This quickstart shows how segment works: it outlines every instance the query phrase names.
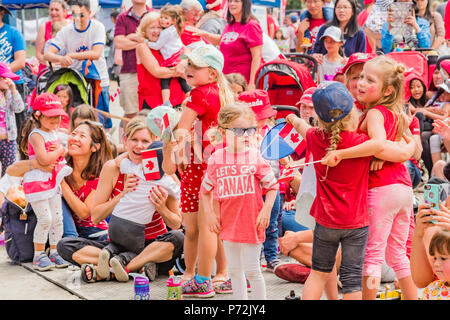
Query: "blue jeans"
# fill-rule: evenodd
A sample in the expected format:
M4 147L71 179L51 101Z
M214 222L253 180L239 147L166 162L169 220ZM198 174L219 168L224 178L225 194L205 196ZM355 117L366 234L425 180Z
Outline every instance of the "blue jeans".
M280 210L280 195L278 190L276 196L274 204L272 208L269 225L265 232L266 239L263 244L263 250L266 262L269 262L277 259L278 247L278 217ZM265 196L263 196L264 202L265 200Z
M71 212L71 211L66 201L62 197L62 202L63 222L63 238L68 237L78 237L79 235L76 228Z
M283 210L281 214L281 224L282 234L284 235L285 230L286 231L291 231L295 232L308 230L310 229L302 225L295 220L295 215L296 211L294 210L288 210L290 211Z
M421 177L421 173L418 167L412 163L409 159L405 164L405 165L407 168L411 177L411 178L413 189L417 187L421 181L422 175Z

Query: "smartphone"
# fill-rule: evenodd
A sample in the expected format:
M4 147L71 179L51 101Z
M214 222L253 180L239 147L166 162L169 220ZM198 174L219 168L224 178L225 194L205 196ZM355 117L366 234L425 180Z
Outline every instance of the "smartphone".
M424 189L424 199L425 203L430 205L430 209L432 209L439 210L440 194L441 190L441 186L438 184L425 184ZM436 223L438 222L435 220L430 220L429 223L437 224Z
M409 115L409 103L405 103L404 106L404 110L407 115Z

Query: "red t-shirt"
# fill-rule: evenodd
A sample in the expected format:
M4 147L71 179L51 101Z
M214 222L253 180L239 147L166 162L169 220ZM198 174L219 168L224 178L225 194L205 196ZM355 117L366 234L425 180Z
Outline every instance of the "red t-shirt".
M417 117L413 117L413 118L409 127L410 130L413 135L416 135L421 136L420 129L420 125L419 121ZM412 157L410 160L416 167L420 169L420 167L417 160L416 160Z
M369 189L394 184L403 184L412 187L410 175L406 167L403 163L385 161L381 169L376 171L371 171L369 178ZM373 108L381 112L384 118L384 125L387 140L395 141L397 130L397 116L392 112L383 106L374 106ZM361 125L367 114L365 114L360 121ZM363 131L358 128L358 132L365 133L365 131Z
M335 167L327 167L319 163L314 164L316 175L317 185L316 189L317 193L311 208L310 213L315 219L317 223L327 228L342 229L352 229L361 228L367 226L369 222L368 209L368 191L369 169L371 157L356 158L343 160ZM307 131L306 137L307 147L312 153L314 159L321 159L326 155L329 142L330 135L317 128L312 128ZM367 135L349 131L345 131L340 134L341 140L336 149L345 149L363 143L369 139ZM325 181L321 181L326 177Z
M99 178L97 178L90 180L86 181L86 182L78 191L74 191L70 185L69 185L77 198L84 202L89 195L97 189L98 182ZM74 212L72 214L74 221L77 226L86 227L94 227L106 230L108 226L106 221L102 220L97 226L92 222L91 215L85 219L80 219Z
M207 130L217 125L217 116L221 106L220 101L218 84L215 82L206 85L197 87L191 90L190 95L187 101L186 106L194 111L198 114L197 119L201 122L202 130L201 134L202 138L202 143L203 149L206 149L210 143L208 136L205 134Z
M182 42L185 46L189 46L190 44L200 41L208 42L206 40L201 37L197 35L194 35L193 32L188 30L184 29L181 35L180 34L180 38ZM195 26L193 24L186 22L185 25Z
M138 89L139 107L140 111L142 108L144 100L150 108L152 108L159 106L163 103L162 99L161 90L161 79L155 77L147 70L143 64L137 64ZM170 85L170 102L173 107L182 103L185 97L185 94L181 88L179 82L176 78L172 78ZM160 65L164 60L160 52L156 50L151 50L151 52Z
M310 25L308 29L310 33L310 40L312 44L312 47L310 48L313 48L315 43L317 39L316 38L320 28L326 21L324 18L318 19L310 18L309 21L310 21Z
M279 28L274 19L272 15L268 14L267 15L267 28L269 33L269 26L273 25L274 29L274 32L276 32Z
M155 238L160 235L164 234L168 231L163 219L159 213L155 211L153 215L152 221L145 226L145 240L151 240ZM123 191L124 185L124 174L120 173L118 178L114 187L111 195L111 199L119 195Z
M224 65L223 72L224 74L235 73L240 73L245 77L247 82L249 82L250 76L252 57L250 49L263 44L263 32L261 27L256 19L250 19L245 25L238 22L226 25L223 31L220 42L220 50L224 57Z
M274 190L278 189L278 185L273 174L270 164L262 157L258 149L252 148L240 153L232 153L223 148L213 153L208 162L207 170L203 179L201 189L202 193L213 192L213 198L219 202L220 220L222 230L220 234L220 239L240 243L262 243L265 239L265 229L259 230L256 227L256 219L263 206L263 192L265 193L269 190Z

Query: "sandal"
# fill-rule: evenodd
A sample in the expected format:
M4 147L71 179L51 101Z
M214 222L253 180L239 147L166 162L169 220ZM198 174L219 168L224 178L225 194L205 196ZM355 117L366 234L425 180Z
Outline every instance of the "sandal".
M81 265L81 277L84 282L89 283L94 283L98 281L101 281L98 279L97 278L97 272L93 264L85 264ZM86 274L88 266L90 268L91 272L91 276L89 279ZM110 276L109 274L107 278L101 279L102 280L108 281L110 280Z

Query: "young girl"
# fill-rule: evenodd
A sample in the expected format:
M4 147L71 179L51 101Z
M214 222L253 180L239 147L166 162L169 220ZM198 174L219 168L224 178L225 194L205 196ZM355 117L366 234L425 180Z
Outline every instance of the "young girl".
M70 128L70 121L71 115L74 109L73 104L73 93L71 88L69 85L61 84L63 85L59 85L55 88L53 93L56 94L61 101L64 110L68 116L69 117L63 117L61 121L60 128L61 131L67 134L71 133Z
M450 300L449 289L450 291L450 234L449 230L441 229L442 230L433 235L429 247L429 253L433 260L432 268L434 273L438 279L430 283L423 291L422 300Z
M53 172L46 172L36 169L29 171L24 175L23 184L26 199L31 205L37 217L37 223L33 238L35 252L32 266L39 271L49 270L56 266L58 268L67 267L68 263L60 257L55 247L62 236L63 230L61 192L60 184L64 177L72 174L72 169L65 164L64 156L66 151L57 138L56 133L61 121L61 116L67 116L58 97L51 93L44 93L35 98L33 105L33 120L37 122L35 127L28 136L28 154L30 159L36 158L40 164L45 165L56 163ZM44 250L48 239L50 244L50 256L47 256Z
M274 40L278 47L282 53L289 53L289 40L288 40L285 38L281 29L279 29L275 32L275 36Z
M216 223L220 230L220 237L223 241L228 264L228 269L233 289L233 299L240 300L248 300L245 276L247 276L252 288L253 299L266 299L266 289L260 266L260 255L265 236L265 231L269 224L271 212L277 194L278 186L270 165L262 157L258 149L253 148L251 140L257 129L254 113L245 105L235 104L229 106L221 107L218 118L218 130L226 142L226 147L218 150L212 154L208 162L208 167L202 183L201 191L205 194L213 193L213 198L218 201L218 208L207 208L210 214L215 214ZM265 192L265 201L262 200Z
M239 95L239 94L247 90L248 85L243 75L239 73L232 73L225 75L225 77L229 83L230 87L230 88L234 93L235 98L236 100Z
M93 108L86 104L82 104L73 109L70 119L70 130L73 131L78 125L81 121L85 120L89 120L94 122L98 122L98 118L96 113L93 109Z
M165 174L173 174L178 168L181 178L181 210L183 214L183 223L186 229L184 247L184 253L186 269L182 279L188 282L183 285L183 293L189 295L195 295L199 297L210 297L215 294L210 277L213 263L217 248L217 236L202 228L206 228L206 223L198 223L198 215L203 214L202 208L199 204L199 197L201 180L207 165L204 156L211 154L212 147L206 133L213 126L217 124L217 115L221 107L234 102L234 95L222 73L224 59L222 53L212 45L203 45L180 57L188 60L186 72L188 84L194 87L186 101L175 134L178 141L178 150L183 150L181 156L177 158L177 163L172 157L173 148L165 148L163 167ZM226 266L218 262L216 276L226 277ZM195 276L195 268L197 257L197 249L200 243L199 250L203 253L199 256L198 273ZM198 240L204 236L208 238L202 241ZM195 143L191 143L192 136Z
M161 9L160 14L161 14L160 19L162 30L157 41L153 42L147 41L148 46L152 49L160 51L165 61L160 66L169 67L177 65L180 61L180 55L185 51L180 36L182 32L184 24L184 16L183 9L178 5L171 5L167 4ZM171 78L161 79L161 83L163 103L168 103L170 96L170 86ZM184 92L190 91L190 87L183 78L177 78Z
M335 167L328 167L318 163L314 164L316 175L317 195L310 212L316 222L314 230L312 261L312 271L305 284L302 300L320 299L326 284L335 268L336 256L339 245L341 246L342 256L340 271L344 299L360 299L363 259L368 232L369 215L367 201L370 156L383 150L380 142L376 140L368 141L367 135L355 132L357 121L357 115L353 107L353 99L344 85L338 82L331 82L326 85L320 85L312 95L315 110L319 119L319 128L312 128L305 120L298 118L294 115L289 115L286 120L306 139L307 147L311 152L314 160L320 160L330 152L364 143L367 152L361 153L359 158L349 159ZM341 193L347 195L342 199ZM354 174L348 175L351 170Z
M371 212L369 223L369 235L363 270L363 299L375 299L380 281L382 263L384 258L389 266L394 270L405 299L417 299L417 291L412 280L409 262L407 256L406 249L411 217L413 213L413 194L410 176L404 164L393 158L387 157L382 160L373 159L371 165L371 172L369 178L369 188L368 205ZM383 56L379 56L365 63L358 85L357 100L368 107L368 111L363 115L358 128L359 132L367 132L371 139L399 141L407 128L406 124L402 115L404 111L403 95L404 85L404 66ZM415 143L413 150L403 162L411 157L415 149Z
M325 81L332 81L338 69L344 67L345 63L344 53L342 48L344 41L342 30L340 28L333 26L329 26L325 31L321 38L318 40L324 42L325 49L327 50L327 54L323 55L322 62L318 68L318 82L321 83Z
M1 173L2 178L5 173L8 166L15 162L17 150L17 131L15 114L24 111L24 104L20 94L17 90L14 81L20 80L20 77L13 73L8 65L4 62L0 62L0 151Z

